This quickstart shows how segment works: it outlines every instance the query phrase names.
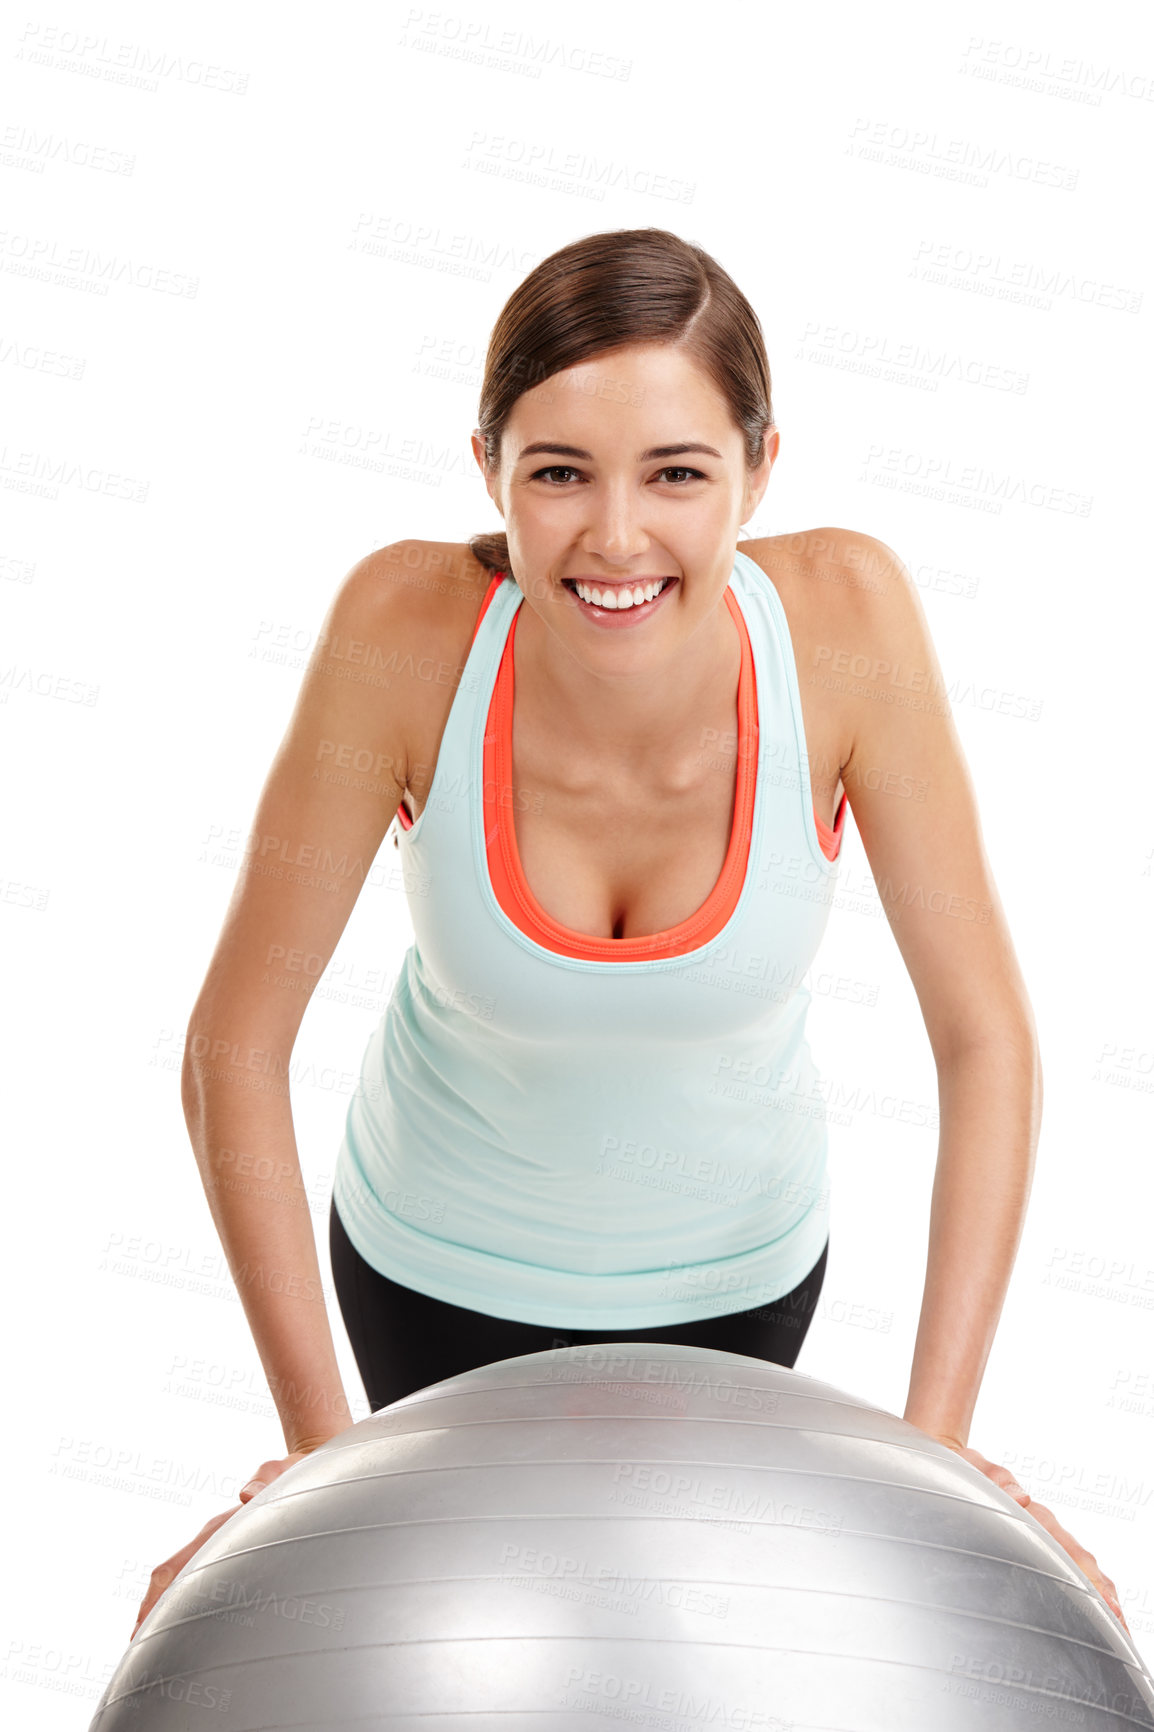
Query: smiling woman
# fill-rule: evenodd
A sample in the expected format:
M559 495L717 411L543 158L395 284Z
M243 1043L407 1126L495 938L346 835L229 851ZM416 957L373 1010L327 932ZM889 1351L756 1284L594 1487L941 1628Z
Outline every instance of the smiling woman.
M328 1227L337 1298L372 1409L490 1361L562 1346L645 1340L711 1347L793 1366L817 1306L830 1241L826 1121L805 1030L811 969L834 897L848 802L921 1006L938 1070L942 1121L925 1287L905 1416L1029 1503L1008 1472L967 1446L969 1426L1021 1234L1040 1116L1041 1080L1033 1016L987 862L973 792L918 595L898 556L866 534L826 528L743 542L739 533L764 496L780 444L758 316L727 273L703 250L664 229L594 234L548 257L514 290L491 335L472 450L504 529L461 543L401 542L362 559L335 596L252 829L371 859L395 814L414 934L385 1013L367 1043L338 1158ZM295 885L245 868L188 1030L185 1096L190 1133L231 1267L262 1266L266 1252L295 1279L241 1291L293 1458L349 1425L306 1207L244 1193L230 1181L229 1150L252 1146L299 1174L288 1100L258 1096L196 1055L261 1047L288 1063L307 1001L264 966L272 944L329 962L360 888ZM391 668L386 690L341 678L324 645L362 640ZM337 780L320 769L335 740L369 755L379 774ZM1045 1509L1030 1507L1105 1593L1113 1586ZM898 663L917 672L918 701L886 702L885 670ZM891 789L913 779L925 801L894 799Z

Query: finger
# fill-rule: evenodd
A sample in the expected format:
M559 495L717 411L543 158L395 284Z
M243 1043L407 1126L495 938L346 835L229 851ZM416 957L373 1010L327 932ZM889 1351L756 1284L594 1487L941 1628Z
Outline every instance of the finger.
M1063 1525L1048 1506L1035 1502L1031 1504L1030 1513L1068 1553L1085 1573L1097 1580L1101 1579L1094 1557Z
M988 1461L983 1457L978 1457L975 1463L987 1477L1010 1495L1024 1507L1031 1503L1030 1495L1006 1467ZM970 1452L976 1457L978 1452Z
M261 1464L249 1481L242 1487L239 1495L242 1501L248 1501L261 1490L274 1478L279 1470L280 1462L268 1460Z
M140 1625L183 1567L217 1529L238 1512L235 1507L210 1518L192 1541L161 1563L151 1572L149 1588L140 1607L132 1633L134 1637Z
M1021 1502L1028 1503L1030 1498L1024 1487L1018 1482L1012 1472L1003 1466L991 1464L988 1470L988 1477L1001 1488Z
M264 1462L257 1471L241 1490L239 1495L242 1502L249 1501L277 1477L308 1452L302 1450L291 1453L288 1457Z
M1059 1543L1082 1569L1097 1581L1102 1579L1094 1556L1066 1529L1048 1506L1033 1501L1030 1513Z
M1129 1627L1123 1615L1116 1586L1101 1570L1095 1557L1066 1530L1048 1507L1033 1503L1030 1512L1058 1542L1093 1584L1128 1631Z
M159 1565L151 1572L149 1589L139 1609L133 1635L187 1562L216 1528L236 1511L230 1511L221 1516L213 1518L193 1541Z
M1102 1597L1126 1628L1129 1629L1123 1614L1117 1589L1114 1583L1100 1571L1095 1560L1091 1558L1089 1563L1094 1567L1081 1566L1094 1583Z
M993 1482L1024 1506L1030 1503L1030 1496L1017 1481L1011 1471L1002 1465L994 1463L980 1452L969 1446L960 1446L944 1438L940 1439Z

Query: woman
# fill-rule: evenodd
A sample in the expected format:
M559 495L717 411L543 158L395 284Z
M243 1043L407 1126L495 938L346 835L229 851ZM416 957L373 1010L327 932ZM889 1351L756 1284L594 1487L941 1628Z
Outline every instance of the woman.
M254 846L188 1027L184 1096L191 1139L291 1450L261 1466L241 1501L352 1421L336 1364L286 1090L252 1082L287 1068L309 993L331 956L394 814L416 939L366 1053L334 1180L329 1242L338 1298L371 1408L490 1360L583 1342L696 1342L793 1366L817 1304L829 1245L824 1125L804 1029L808 970L827 921L848 799L924 1015L940 1078L941 1130L924 1297L904 1415L1028 1505L1121 1614L1113 1586L1086 1551L1000 1467L967 1445L969 1427L1022 1229L1042 1100L1035 1024L983 847L974 797L917 593L897 556L869 536L836 529L736 543L764 494L778 450L761 329L752 307L713 258L671 233L653 229L594 234L546 258L514 292L492 332L473 450L505 530L462 544L405 541L363 558L340 586L257 811ZM154 1572L144 1612L229 1510ZM274 1189L241 1180L240 1150L253 1170L279 1173ZM928 790L924 803L894 797L911 777Z

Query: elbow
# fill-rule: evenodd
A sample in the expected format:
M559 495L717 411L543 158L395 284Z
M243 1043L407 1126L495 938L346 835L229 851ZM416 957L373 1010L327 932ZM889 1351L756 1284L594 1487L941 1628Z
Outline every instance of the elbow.
M932 1042L935 1060L939 1070L959 1065L968 1065L976 1059L988 1060L992 1058L1027 1070L1033 1075L1039 1094L1042 1087L1042 1072L1040 1050L1036 1029L1032 1017L997 1025L987 1024L966 1034Z
M180 1090L182 1107L186 1124L190 1130L201 1115L202 1107L202 1081L196 1064L190 1053L187 1037L180 1077Z
M186 1123L190 1130L203 1116L206 1085L211 1073L210 1053L211 1043L206 1031L204 1014L200 1001L190 1015L184 1039L180 1078L181 1101Z

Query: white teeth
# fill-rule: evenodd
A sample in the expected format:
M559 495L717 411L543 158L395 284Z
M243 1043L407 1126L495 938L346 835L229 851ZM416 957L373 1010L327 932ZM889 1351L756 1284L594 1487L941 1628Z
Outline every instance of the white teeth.
M626 587L599 589L595 586L579 583L574 584L576 591L582 600L610 611L625 610L652 600L664 588L664 579L653 582Z

